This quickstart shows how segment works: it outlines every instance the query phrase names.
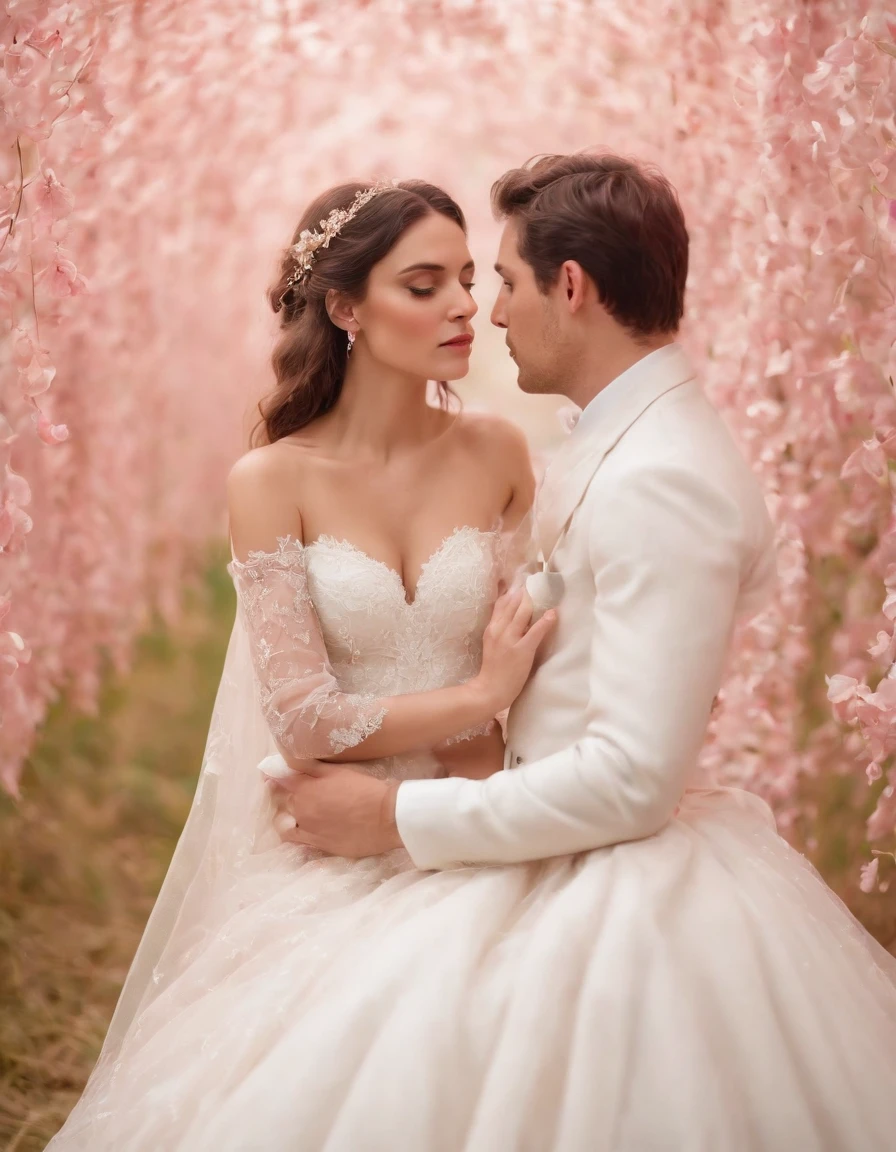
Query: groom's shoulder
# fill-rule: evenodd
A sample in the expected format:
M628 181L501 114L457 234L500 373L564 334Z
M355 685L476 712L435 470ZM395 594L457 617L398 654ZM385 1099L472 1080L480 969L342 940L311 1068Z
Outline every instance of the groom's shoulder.
M760 483L724 418L699 387L676 389L672 395L665 396L632 425L610 453L597 473L594 500L600 499L600 490L621 488L633 492L661 491L668 495L675 491L728 505L765 507Z
M689 381L680 387L672 389L647 408L628 428L612 454L622 468L655 462L702 470L710 460L740 458L740 453L725 419L696 381Z

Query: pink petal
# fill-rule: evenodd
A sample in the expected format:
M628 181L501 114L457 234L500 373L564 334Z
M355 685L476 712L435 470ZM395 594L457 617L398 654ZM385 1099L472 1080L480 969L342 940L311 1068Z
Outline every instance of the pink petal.
M848 457L841 470L841 478L846 479L857 479L863 472L871 476L880 483L886 482L888 475L888 466L887 457L882 445L877 439L870 439L863 442L861 446Z
M4 506L0 508L0 549L6 549L12 538L15 525L13 520L12 511L9 507Z
M36 191L35 196L39 209L57 219L63 218L72 212L74 205L74 195L60 183L52 169L46 169Z
M872 861L863 865L860 873L861 877L859 886L862 893L869 893L873 891L877 883L879 867L879 858L875 856Z
M31 503L31 489L24 477L7 468L5 480L6 484L7 499L12 501L19 508Z
M56 373L56 368L49 363L49 357L45 354L38 353L24 371L20 371L19 380L22 391L27 396L37 396L47 391L50 387Z
M789 348L782 350L776 348L769 357L765 370L765 377L770 377L785 374L791 369L793 357L792 350Z
M36 87L50 72L50 62L30 45L25 42L8 46L4 55L4 68L7 76L11 83L21 88Z
M855 49L855 41L851 38L846 38L839 43L827 49L824 56L825 61L831 64L838 69L848 67L853 61Z
M0 674L11 674L17 670L20 665L30 661L31 653L21 636L13 632L2 632L0 636Z
M890 648L894 641L894 636L882 630L878 632L876 640L868 649L869 654L876 658L883 656Z
M14 361L19 368L24 368L31 362L34 352L34 345L28 334L19 329L21 333L17 338L13 347L14 352L13 357Z
M58 298L81 294L87 290L87 282L78 272L73 262L63 258L58 258L50 274L49 288L52 295Z
M42 441L51 446L54 446L63 442L68 439L70 432L65 424L56 425L52 424L43 413L40 413L37 422L37 431Z
M851 699L855 695L857 680L853 677L838 674L827 678L828 691L827 698L832 703L842 703Z

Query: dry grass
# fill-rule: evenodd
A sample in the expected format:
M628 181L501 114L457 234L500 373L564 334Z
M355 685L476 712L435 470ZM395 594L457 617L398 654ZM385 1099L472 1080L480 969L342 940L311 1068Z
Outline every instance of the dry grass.
M120 988L188 810L203 751L208 721L232 621L232 589L221 558L217 556L203 585L191 593L177 638L159 624L140 642L134 668L126 680L107 679L97 717L78 716L62 702L54 709L25 771L20 804L0 797L0 1128L0 1148L25 1152L43 1149L79 1095L98 1052Z
M11 1152L38 1152L60 1125L79 1094L97 1054L123 980L190 803L232 618L232 588L218 555L200 589L190 595L185 618L176 638L158 625L142 640L133 672L123 681L109 677L96 718L78 716L62 702L51 715L24 777L21 804L0 797L0 1035L0 1146ZM813 859L876 937L896 952L896 880L890 893L863 896L855 886L866 794L847 778L808 786L820 808Z

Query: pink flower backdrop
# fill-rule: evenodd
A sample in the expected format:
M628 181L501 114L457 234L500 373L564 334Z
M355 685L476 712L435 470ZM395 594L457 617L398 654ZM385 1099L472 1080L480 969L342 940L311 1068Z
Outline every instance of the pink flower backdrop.
M104 653L122 669L153 605L174 618L184 574L201 541L221 533L223 475L245 442L248 409L267 384L266 352L272 328L261 295L301 207L323 185L348 176L421 175L445 184L468 209L473 233L489 229L487 186L503 169L536 152L603 146L657 162L680 189L694 244L686 339L710 391L763 480L779 526L781 589L772 607L741 636L704 755L727 776L771 798L785 824L798 814L798 787L805 774L850 773L865 777L876 801L867 836L881 852L892 849L896 830L896 636L896 541L891 460L896 459L894 247L896 240L896 21L877 0L640 0L628 5L609 0L130 0L7 0L0 14L2 168L0 172L0 453L0 760L10 791L49 702L63 689L85 710L94 705ZM863 884L878 881L876 856Z

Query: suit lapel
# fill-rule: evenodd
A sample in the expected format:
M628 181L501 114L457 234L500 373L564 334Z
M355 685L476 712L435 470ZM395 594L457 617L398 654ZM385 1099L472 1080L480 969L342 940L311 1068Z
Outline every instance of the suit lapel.
M683 350L675 346L654 364L643 362L635 365L632 378L619 400L596 426L586 429L577 426L559 450L546 471L535 505L535 536L544 560L548 561L583 498L591 480L606 456L647 409L663 395L694 377L694 371Z

